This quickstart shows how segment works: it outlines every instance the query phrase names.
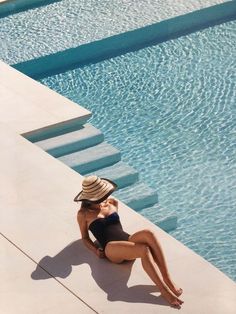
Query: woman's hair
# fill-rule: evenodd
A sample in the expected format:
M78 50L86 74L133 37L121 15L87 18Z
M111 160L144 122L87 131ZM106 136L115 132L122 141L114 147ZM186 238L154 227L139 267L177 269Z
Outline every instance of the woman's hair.
M92 204L91 202L87 201L82 201L81 204L81 208L86 208L87 209L91 208Z

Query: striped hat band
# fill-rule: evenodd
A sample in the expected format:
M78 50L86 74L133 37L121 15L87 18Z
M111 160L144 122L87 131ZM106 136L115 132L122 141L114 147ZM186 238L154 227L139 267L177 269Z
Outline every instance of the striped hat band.
M82 183L82 191L75 197L74 201L78 202L79 201L87 201L95 203L99 203L103 201L105 199L116 189L117 185L113 182L107 179L98 177L99 176L87 176L89 177L85 177Z

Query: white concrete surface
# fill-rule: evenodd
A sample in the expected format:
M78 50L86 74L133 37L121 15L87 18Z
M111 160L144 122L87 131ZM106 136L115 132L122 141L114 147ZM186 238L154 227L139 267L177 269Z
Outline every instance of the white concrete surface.
M47 127L48 126L66 123L73 120L88 119L91 114L89 111L84 108L44 86L12 68L0 60L0 122L7 123L7 125L15 130L18 134L22 134Z
M114 265L105 260L100 260L82 245L76 219L76 205L71 201L81 187L82 177L71 169L19 135L25 127L29 131L29 123L18 109L19 103L11 101L18 96L14 85L25 84L27 91L34 87L27 88L27 83L16 81L12 75L12 95L10 85L6 90L2 89L1 97L4 97L6 103L1 107L0 134L0 231L5 236L1 238L1 263L0 313L88 313L93 311L100 313L170 313L175 311L160 296L154 285L143 271L139 260L133 263ZM120 214L125 229L131 233L144 228L150 228L155 231L163 246L171 272L176 281L184 290L183 298L185 302L180 312L186 314L210 314L235 313L236 303L236 284L214 267L173 238L131 209L120 203ZM35 108L44 113L45 108L39 92L34 95L38 102ZM13 123L7 109L8 102L13 113L18 112ZM1 75L1 86L9 85L8 76ZM74 109L74 104L68 103L68 117ZM42 126L45 115L39 117L40 111L36 111ZM24 109L24 95L21 103ZM22 75L21 80L29 80ZM35 83L30 80L31 87ZM14 70L9 69L11 75ZM26 102L30 99L26 96Z
M90 314L95 312L77 298L77 301L73 294L58 283L55 279L51 278L46 281L34 281L31 277L32 270L35 266L35 263L26 256L3 237L0 234L0 245L1 249L0 254L0 275L1 279L0 292L0 314L21 314L44 313L53 314L51 313L64 314L65 312L65 304L66 306L66 313L79 313ZM48 274L41 269L41 273L46 276Z

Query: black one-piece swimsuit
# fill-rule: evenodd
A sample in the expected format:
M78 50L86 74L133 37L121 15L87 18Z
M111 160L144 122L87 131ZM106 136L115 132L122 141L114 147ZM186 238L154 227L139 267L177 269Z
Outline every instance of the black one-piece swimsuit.
M89 226L89 229L102 247L104 250L106 245L106 244L111 241L127 241L130 235L123 230L118 213L116 212L115 212L104 218L98 218L92 222Z

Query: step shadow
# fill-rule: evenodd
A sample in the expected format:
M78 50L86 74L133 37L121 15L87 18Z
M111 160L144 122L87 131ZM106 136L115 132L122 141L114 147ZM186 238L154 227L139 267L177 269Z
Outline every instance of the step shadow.
M84 264L88 264L91 269L91 274L96 283L107 295L107 299L110 301L121 301L133 303L143 303L156 304L166 306L169 304L160 296L151 294L159 291L155 285L136 285L129 288L127 284L130 276L132 268L134 262L125 262L119 265L111 263L106 259L99 259L83 245L82 240L78 240L71 243L54 256L46 256L41 259L36 268L31 275L32 280L44 280L52 278L52 277L65 279L72 274L72 266L78 266ZM112 282L108 282L107 278L112 278Z

